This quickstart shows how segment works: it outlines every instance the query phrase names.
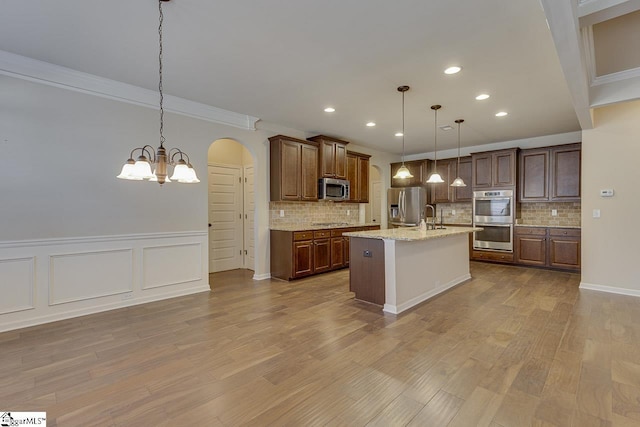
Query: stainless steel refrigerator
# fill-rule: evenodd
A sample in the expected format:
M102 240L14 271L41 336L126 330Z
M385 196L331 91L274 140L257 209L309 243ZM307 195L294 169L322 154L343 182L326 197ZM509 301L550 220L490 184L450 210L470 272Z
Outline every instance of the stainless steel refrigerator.
M419 225L420 221L424 216L423 214L427 200L426 188L420 187L406 187L404 188L390 188L387 192L388 216L389 228L393 227L408 226L415 226Z

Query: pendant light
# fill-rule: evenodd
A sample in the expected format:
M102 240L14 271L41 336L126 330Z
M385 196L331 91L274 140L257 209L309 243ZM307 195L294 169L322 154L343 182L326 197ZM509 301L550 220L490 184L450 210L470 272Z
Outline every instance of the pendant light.
M457 165L457 169L458 177L454 180L450 186L455 187L466 187L466 185L463 180L460 176L460 126L463 121L464 123L464 119L458 119L454 122L458 124L458 146Z
M393 177L395 179L400 179L413 178L413 176L409 170L404 163L404 153L405 143L404 145L405 138L404 133L405 135L404 120L404 93L410 89L410 87L405 85L404 86L400 86L396 89L402 93L402 164Z
M164 146L163 125L164 112L163 108L162 59L163 46L162 41L162 30L163 18L162 3L170 0L158 0L159 6L159 25L158 29L159 39L159 82L158 86L160 98L159 106L160 116L160 145L155 152L151 146L147 145L132 150L129 158L117 178L129 180L148 180L152 182L157 182L161 185L174 181L181 183L196 183L200 182L193 167L190 162L188 155L179 149L173 148L167 151ZM174 166L174 174L169 179L167 165ZM134 155L139 150L137 160L133 161ZM152 165L156 166L152 173L151 169Z
M443 183L444 181L440 175L437 171L437 112L441 107L441 105L432 105L430 109L434 110L435 115L434 138L434 142L435 146L434 151L434 171L426 182L431 184L436 183Z

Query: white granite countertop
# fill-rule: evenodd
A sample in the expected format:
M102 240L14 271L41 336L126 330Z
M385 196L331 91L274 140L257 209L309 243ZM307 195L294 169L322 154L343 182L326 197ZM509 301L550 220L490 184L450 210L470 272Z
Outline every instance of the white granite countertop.
M447 237L455 235L466 234L476 231L481 231L483 228L473 227L454 227L442 229L420 231L418 227L403 227L390 229L343 233L343 236L377 239L384 239L408 241L419 241Z
M518 223L520 224L515 224L516 227L523 227L544 228L558 228L577 229L581 229L581 226L575 226L555 225L536 225L524 224Z
M324 223L295 224L291 225L274 225L270 227L270 230L281 231L300 231L321 230L343 228L365 227L372 226L380 226L380 224L375 222L367 223L358 223L336 222L328 222Z

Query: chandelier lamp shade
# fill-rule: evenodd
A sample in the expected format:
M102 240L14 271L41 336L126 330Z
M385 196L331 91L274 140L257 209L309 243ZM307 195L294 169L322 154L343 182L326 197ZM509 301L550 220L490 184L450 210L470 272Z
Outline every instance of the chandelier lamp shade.
M466 187L466 185L460 175L460 129L461 123L463 123L465 119L458 119L454 121L456 122L458 126L458 144L457 167L458 175L455 179L450 186L453 187Z
M434 132L434 166L433 173L429 177L426 183L432 184L439 183L443 183L444 181L441 176L437 171L437 113L440 108L442 108L441 105L433 105L430 107L434 112L435 121Z
M397 90L402 93L402 164L393 177L395 179L402 179L413 178L413 176L408 168L405 166L404 159L405 143L404 145L405 137L405 133L404 124L405 120L404 107L404 95L411 87L404 85L398 87Z
M117 178L136 181L147 180L153 182L157 182L161 185L175 181L181 183L196 183L200 182L193 167L190 162L188 155L178 148L167 150L164 146L165 139L163 133L164 122L162 73L163 69L162 54L162 32L163 18L162 3L170 0L158 0L159 6L159 25L158 29L159 41L159 82L158 86L160 98L159 104L160 120L160 146L154 151L151 146L147 145L133 149ZM168 172L168 166L173 166L173 174L169 179ZM134 154L139 154L135 161Z

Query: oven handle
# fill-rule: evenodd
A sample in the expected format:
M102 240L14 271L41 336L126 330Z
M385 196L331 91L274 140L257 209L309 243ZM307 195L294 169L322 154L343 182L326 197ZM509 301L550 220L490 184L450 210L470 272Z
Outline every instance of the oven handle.
M505 200L509 200L509 201L513 198L512 197L505 197L478 197L474 198L474 200L487 201L492 201Z
M473 225L483 227L504 227L504 228L513 226L513 224L508 224L490 223L476 223Z

